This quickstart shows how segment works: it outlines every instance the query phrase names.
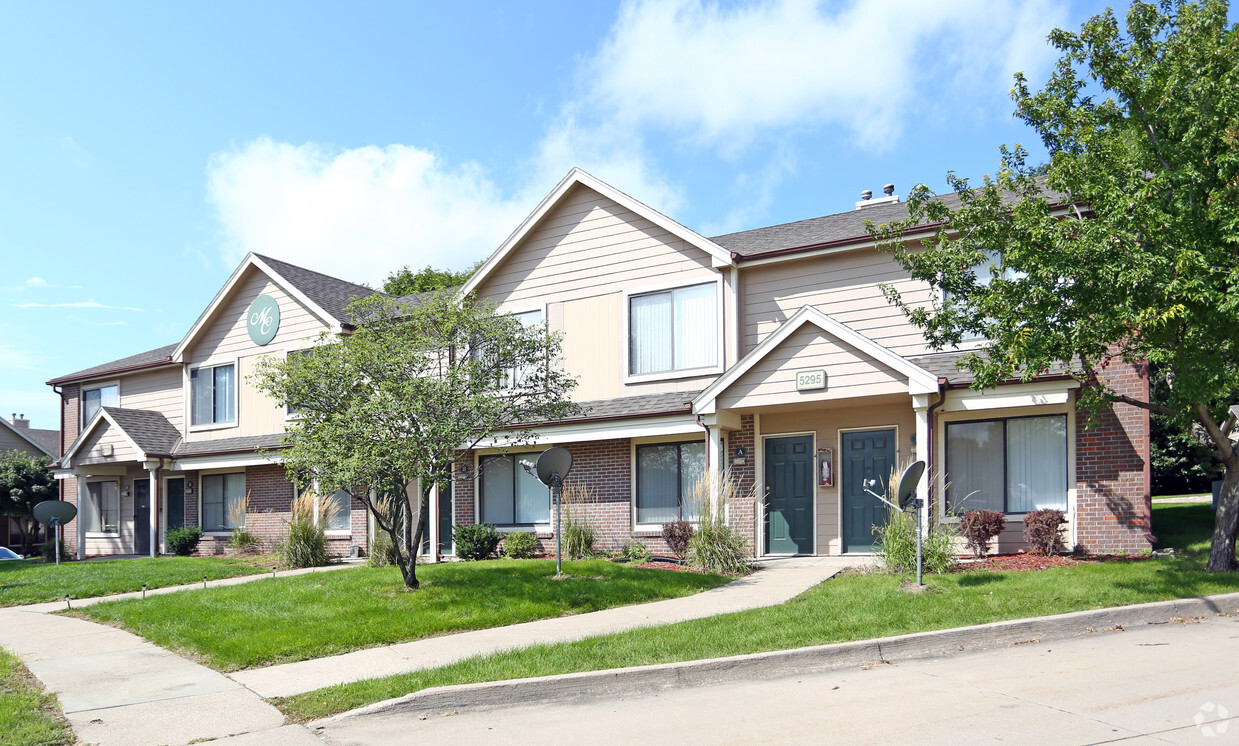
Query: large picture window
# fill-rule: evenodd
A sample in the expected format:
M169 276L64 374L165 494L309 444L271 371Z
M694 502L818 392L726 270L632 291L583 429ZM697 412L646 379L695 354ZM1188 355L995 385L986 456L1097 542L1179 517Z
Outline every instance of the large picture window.
M232 363L210 367L204 366L190 370L191 404L191 425L200 425L235 422L235 367Z
M246 494L246 484L245 473L215 474L204 475L201 479L202 521L202 530L209 532L221 532L244 527L245 516L242 507Z
M82 405L81 410L83 427L89 422L102 406L118 406L118 385L109 385L82 389Z
M705 442L690 442L646 445L637 446L637 509L636 522L640 524L658 524L679 520L696 520L695 506L688 504L697 483L704 478L706 470Z
M714 367L718 361L718 332L720 323L717 307L716 283L699 285L629 297L629 373L635 375Z
M110 481L86 483L91 509L86 517L86 531L93 533L119 533L120 501L117 482Z
M536 462L538 453L524 453L483 456L480 460L481 489L480 493L481 521L498 526L548 524L550 519L550 490L533 474L527 473L519 462L523 459Z
M351 509L352 497L349 492L341 490L328 497L321 498L327 502L320 508L321 514L326 518L324 528L328 531L348 531L351 527Z
M1045 508L1065 510L1067 506L1067 428L1065 415L1047 416L946 423L947 509L955 513L975 509L997 510L1006 513L1025 513Z

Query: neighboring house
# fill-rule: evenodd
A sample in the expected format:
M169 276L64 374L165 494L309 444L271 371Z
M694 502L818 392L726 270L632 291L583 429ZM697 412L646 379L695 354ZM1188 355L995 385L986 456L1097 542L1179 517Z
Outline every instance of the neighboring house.
M11 420L0 419L0 454L12 451L20 451L32 456L45 457L52 461L58 458L60 451L60 431L31 428L29 420L22 414L13 413ZM0 524L0 544L10 547L20 546L23 540L21 530L16 520L10 517L4 517ZM41 526L36 540L41 541L45 533Z
M661 524L692 514L684 499L692 483L708 470L724 467L765 496L757 505L737 500L726 509L760 555L868 553L884 510L863 488L886 483L890 471L915 458L929 460L929 474L919 487L939 519L974 506L1002 510L1009 518L998 549L1020 548L1023 513L1048 506L1068 514L1069 544L1095 551L1136 551L1150 547L1148 417L1145 411L1119 404L1089 431L1076 409L1078 382L1058 371L977 393L955 363L966 350L936 352L884 297L880 286L891 283L909 300L929 303L933 293L875 247L863 225L903 217L907 211L892 194L825 217L710 238L705 237L575 168L477 271L463 288L530 322L562 333L564 365L581 382L573 395L585 412L572 420L537 424L538 441L526 447L503 449L501 437L465 455L451 489L431 500L431 543L450 553L450 524L486 521L506 530L531 530L552 544L548 492L518 465L551 444L567 447L576 459L569 479L591 487L597 500L589 509L603 548L617 548L633 536L662 551ZM112 491L147 479L201 484L208 475L242 474L247 490L263 484L261 504L277 516L293 492L278 468L253 448L278 446L284 415L244 382L256 356L295 348L322 329L347 332L340 311L349 294L373 291L251 254L181 343L54 380L65 398L67 451L59 473L84 479L92 501L111 499L117 521L82 533L92 552L133 550L133 515L155 520ZM266 350L246 334L260 294L274 298L285 321ZM1145 366L1117 364L1104 372L1113 386L1135 397L1148 396ZM185 522L199 520L201 487L183 498ZM366 522L354 504L349 543L363 544ZM220 420L191 422L191 400ZM214 476L212 490L240 491Z

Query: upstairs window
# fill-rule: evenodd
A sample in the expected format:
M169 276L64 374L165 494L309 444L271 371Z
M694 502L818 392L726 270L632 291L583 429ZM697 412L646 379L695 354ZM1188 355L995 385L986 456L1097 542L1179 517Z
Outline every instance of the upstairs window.
M517 366L505 370L499 386L503 389L514 389L523 387L536 374L538 363L526 364L528 365ZM539 326L542 322L542 316L541 311L536 310L530 312L510 314L511 318L521 322L526 327Z
M118 406L118 385L109 385L83 389L82 396L82 427L86 425L102 406Z
M714 282L629 297L629 375L640 375L715 367L718 363L718 331L717 285Z
M198 367L190 371L191 403L191 425L204 425L235 422L235 365L231 364Z

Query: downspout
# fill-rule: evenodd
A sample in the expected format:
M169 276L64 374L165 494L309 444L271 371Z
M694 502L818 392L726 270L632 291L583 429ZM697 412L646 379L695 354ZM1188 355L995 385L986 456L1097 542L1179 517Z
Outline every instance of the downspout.
M938 401L930 405L925 412L928 422L927 465L927 471L930 475L929 491L928 500L932 506L936 493L935 484L937 473L933 467L935 458L935 439L936 427L933 419L934 411L945 402L945 393L949 383L948 379L944 377L938 377L939 397ZM932 509L930 512L932 517Z

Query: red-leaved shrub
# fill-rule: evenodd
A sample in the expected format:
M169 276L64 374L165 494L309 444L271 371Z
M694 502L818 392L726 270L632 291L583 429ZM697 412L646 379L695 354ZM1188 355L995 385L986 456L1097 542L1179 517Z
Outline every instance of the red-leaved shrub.
M1065 548L1062 539L1062 529L1066 522L1066 517L1063 511L1055 509L1041 509L1027 514L1024 519L1024 530L1023 534L1025 541L1038 551L1047 556L1061 553Z
M1004 514L998 511L988 510L969 510L962 515L961 532L970 548L976 556L983 557L987 554L989 543L1003 531L1005 523Z
M693 533L693 525L686 521L680 520L664 524L662 528L662 536L673 553L681 557L685 556L689 542Z

